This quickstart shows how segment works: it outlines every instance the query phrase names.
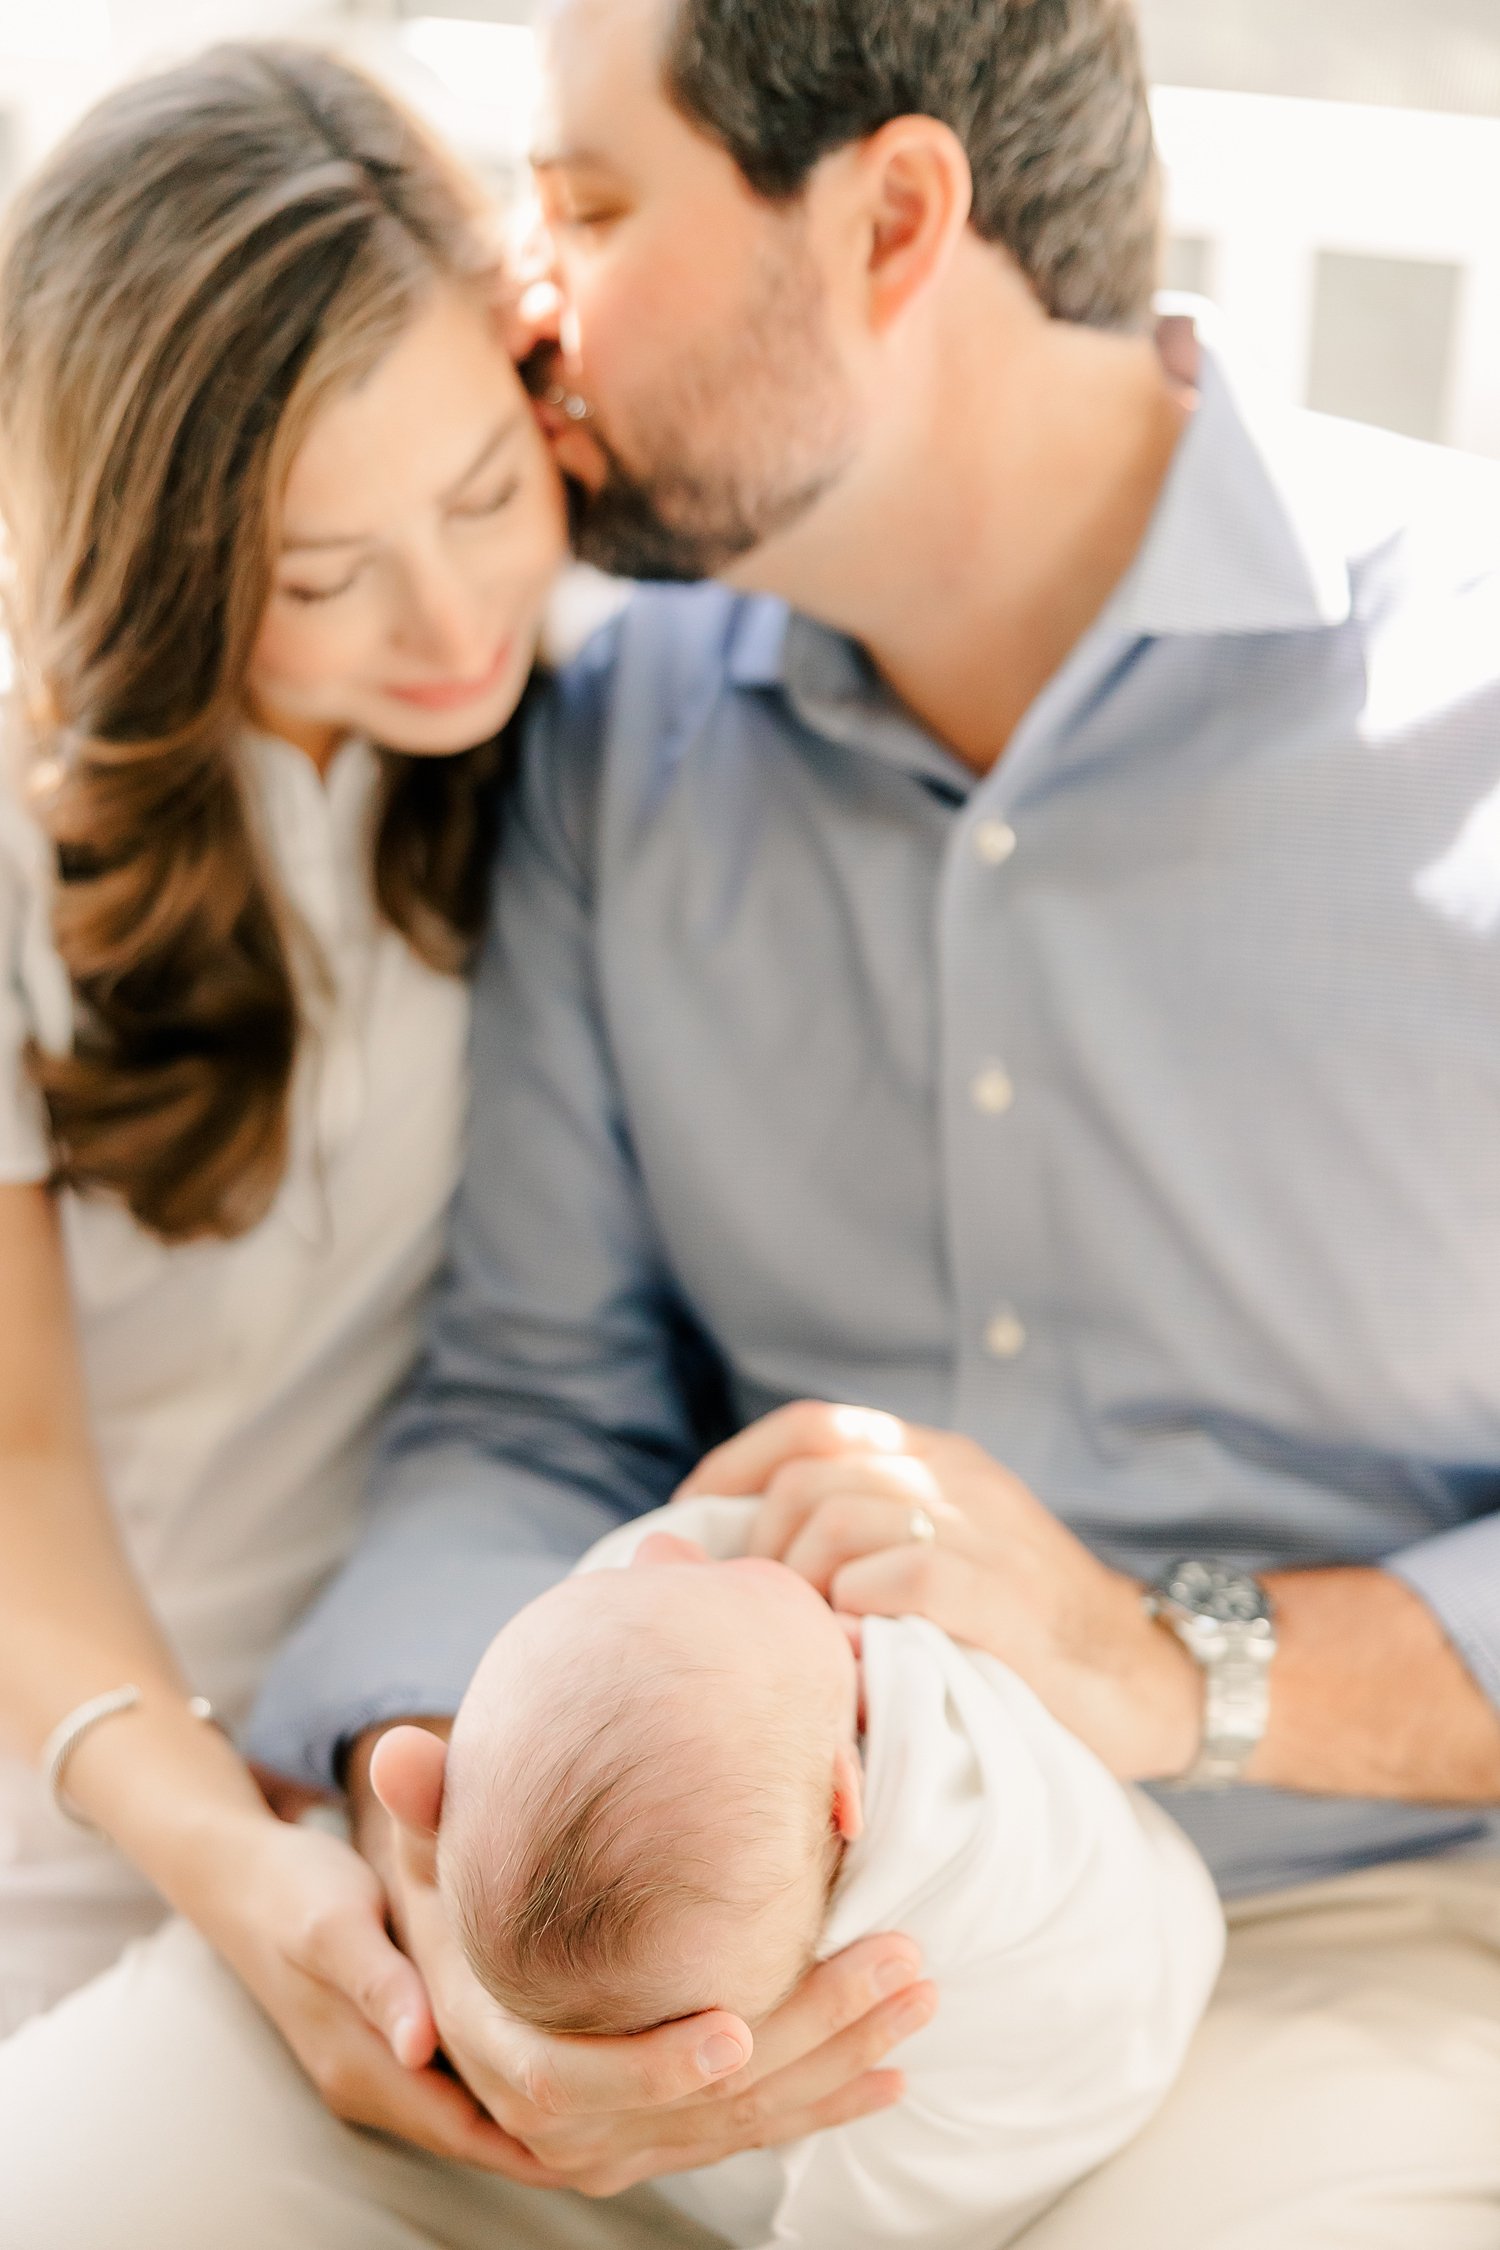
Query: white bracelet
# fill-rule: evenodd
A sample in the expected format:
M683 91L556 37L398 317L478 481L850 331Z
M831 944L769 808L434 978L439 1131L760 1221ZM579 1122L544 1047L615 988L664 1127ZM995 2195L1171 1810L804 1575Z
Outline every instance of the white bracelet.
M94 1833L94 1826L69 1802L63 1787L66 1766L80 1742L99 1723L137 1708L143 1700L141 1689L132 1683L90 1699L73 1710L58 1723L44 1743L39 1761L45 1786L58 1813L78 1828ZM215 1718L212 1707L206 1698L195 1696L185 1706L192 1717L211 1724Z

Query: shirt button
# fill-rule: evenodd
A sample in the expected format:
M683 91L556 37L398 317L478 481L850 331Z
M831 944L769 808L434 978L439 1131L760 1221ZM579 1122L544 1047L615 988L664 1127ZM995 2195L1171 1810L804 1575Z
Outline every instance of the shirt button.
M981 1072L974 1081L971 1090L973 1103L981 1113L992 1116L1004 1115L1012 1106L1015 1098L1014 1084L1005 1070L997 1065L992 1065Z
M999 820L984 820L974 830L974 847L979 860L985 865L999 867L1008 861L1016 849L1017 839L1015 832L1009 824Z
M1027 1331L1019 1318L1013 1311L1007 1310L994 1315L985 1331L985 1348L992 1358L1004 1361L1015 1360L1021 1353L1027 1344Z

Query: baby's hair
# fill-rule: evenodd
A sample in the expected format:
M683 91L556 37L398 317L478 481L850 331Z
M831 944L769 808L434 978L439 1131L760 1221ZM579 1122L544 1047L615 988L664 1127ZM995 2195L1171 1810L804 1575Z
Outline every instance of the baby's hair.
M712 1736L722 1685L711 1668L686 1662L670 1640L636 1625L622 1661L598 1663L584 1696L557 1710L517 1763L498 1770L482 1721L454 1730L440 1846L440 1877L464 1952L483 1985L508 2011L545 2032L603 2035L637 2031L703 2008L734 2005L735 1985L749 1980L741 2012L768 2013L810 1966L844 1848L830 1818L831 1772L768 1683L754 1741L726 1747ZM753 1941L765 1915L779 1910L788 1916L788 1937L759 1952ZM701 1957L682 1962L684 1925L701 1940ZM717 1784L706 1786L711 1759L721 1761ZM755 1952L759 1974L744 1966Z

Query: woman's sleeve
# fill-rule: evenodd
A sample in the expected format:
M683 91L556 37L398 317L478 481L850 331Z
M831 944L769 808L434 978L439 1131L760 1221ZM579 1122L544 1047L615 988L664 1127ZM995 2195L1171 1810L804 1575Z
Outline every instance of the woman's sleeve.
M43 1104L25 1069L27 1043L40 1032L27 982L28 954L36 950L37 896L25 869L15 832L20 816L7 807L0 814L0 1186L45 1181L52 1170Z

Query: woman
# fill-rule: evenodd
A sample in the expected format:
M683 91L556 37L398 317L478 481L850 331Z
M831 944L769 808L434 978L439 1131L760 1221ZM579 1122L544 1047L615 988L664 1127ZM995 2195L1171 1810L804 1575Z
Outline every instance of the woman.
M483 922L502 729L520 700L565 534L559 487L497 325L494 267L478 193L384 95L338 63L298 49L238 46L119 93L92 113L19 201L0 266L0 494L11 559L7 606L15 663L0 814L0 1580L0 2032L96 1973L171 1903L227 1956L316 2078L368 2079L362 2113L380 2123L382 2071L400 2076L407 2131L418 2086L434 2147L480 2156L485 2130L457 2085L401 2071L430 2057L434 2035L420 1981L385 1939L375 1882L341 1842L279 1823L199 1697L232 1726L272 1649L348 1542L372 1423L408 1365L460 1144L467 963ZM57 1793L37 1778L50 1740Z

